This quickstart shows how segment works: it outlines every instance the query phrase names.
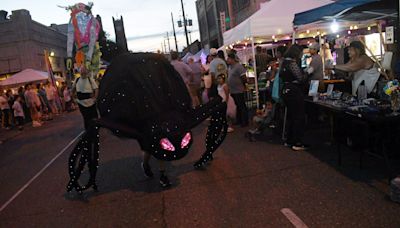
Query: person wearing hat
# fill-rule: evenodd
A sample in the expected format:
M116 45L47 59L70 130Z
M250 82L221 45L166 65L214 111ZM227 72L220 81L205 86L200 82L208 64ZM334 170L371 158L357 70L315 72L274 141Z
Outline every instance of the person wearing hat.
M227 63L229 64L228 79L228 86L232 97L235 102L237 108L236 117L236 124L240 125L245 128L249 124L248 117L248 111L245 102L245 92L246 74L246 70L239 62L239 58L233 53L228 53Z
M211 75L212 80L212 84L210 89L207 90L208 98L211 99L219 94L218 93L217 88L217 84L218 84L216 80L218 75L223 74L226 78L227 76L227 72L228 68L226 63L224 59L221 59L218 55L218 50L214 48L210 48L210 55L211 55L213 59L210 64L210 68L209 71Z
M320 49L320 47L319 43L313 43L309 46L309 50L312 59L309 65L306 69L306 71L308 75L308 82L310 83L311 80L318 80L319 82L319 88L320 92L324 88L323 81L324 77L323 72L323 64L322 57L317 53Z
M355 96L357 93L358 87L364 82L367 92L370 93L374 89L375 85L379 78L380 74L378 70L375 66L374 62L371 58L366 55L364 45L359 41L354 41L350 43L348 51L350 59L348 63L340 65L333 66L333 70L338 70L350 73L352 78L352 94Z

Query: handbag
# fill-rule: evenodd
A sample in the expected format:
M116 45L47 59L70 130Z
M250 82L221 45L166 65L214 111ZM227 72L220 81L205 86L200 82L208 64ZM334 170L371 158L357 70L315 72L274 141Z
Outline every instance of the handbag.
M279 71L278 71L275 76L275 78L273 82L272 93L272 99L277 103L282 103L281 93L283 85L283 84L281 80L279 75Z

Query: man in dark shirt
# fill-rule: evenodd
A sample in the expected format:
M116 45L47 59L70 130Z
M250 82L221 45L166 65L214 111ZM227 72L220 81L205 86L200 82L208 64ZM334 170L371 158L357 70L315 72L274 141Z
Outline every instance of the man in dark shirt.
M268 67L268 64L271 58L268 54L262 52L262 48L259 46L257 46L256 49L255 59L256 61L256 66L257 76L262 72L266 71Z

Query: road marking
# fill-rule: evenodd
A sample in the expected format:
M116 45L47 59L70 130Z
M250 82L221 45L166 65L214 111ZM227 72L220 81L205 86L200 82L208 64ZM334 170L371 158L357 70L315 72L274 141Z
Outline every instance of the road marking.
M308 228L308 226L294 213L291 209L287 208L283 208L282 210L281 208L281 213L283 213L290 222L297 228Z
M17 197L28 187L31 183L45 171L52 163L68 149L84 132L83 130L79 135L74 138L67 146L62 149L60 153L59 153L48 163L32 178L17 192L4 204L1 206L0 211L1 212Z

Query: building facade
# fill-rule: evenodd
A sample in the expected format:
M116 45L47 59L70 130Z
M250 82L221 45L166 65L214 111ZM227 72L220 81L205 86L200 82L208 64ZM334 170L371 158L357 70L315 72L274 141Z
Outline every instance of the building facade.
M200 33L201 43L204 48L217 48L223 45L223 32L228 30L245 20L260 8L260 4L269 0L196 0L196 7L198 18Z
M50 60L54 72L64 76L65 74L65 64L67 40L67 36L63 30L65 26L56 26L58 25L46 26L41 24L33 20L28 10L14 10L8 19L6 11L0 11L0 76L6 77L14 73L30 68L37 70L46 71L46 66L44 58L44 50L47 50L50 54Z

